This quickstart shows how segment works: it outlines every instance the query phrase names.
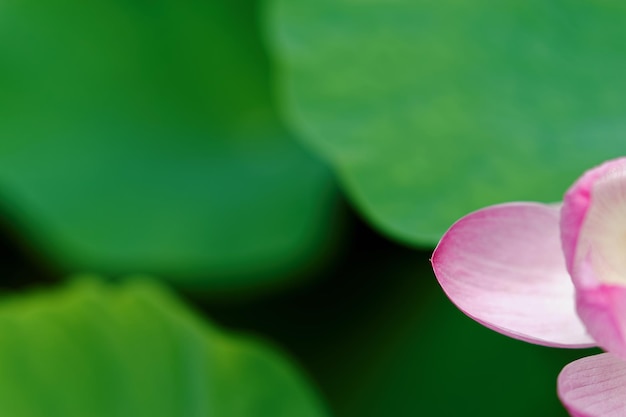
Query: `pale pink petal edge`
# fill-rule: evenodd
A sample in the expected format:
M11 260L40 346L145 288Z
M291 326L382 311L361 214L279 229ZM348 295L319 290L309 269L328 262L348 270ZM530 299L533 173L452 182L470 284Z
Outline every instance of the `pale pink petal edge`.
M626 415L626 362L609 353L605 353L579 359L567 365L559 374L557 382L559 398L572 417L622 417Z

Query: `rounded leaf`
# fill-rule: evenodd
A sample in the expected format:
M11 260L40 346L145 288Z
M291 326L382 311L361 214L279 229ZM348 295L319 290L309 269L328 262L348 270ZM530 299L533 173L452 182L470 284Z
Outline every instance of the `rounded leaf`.
M0 393L2 413L15 417L112 417L116 416L157 417L185 416L190 417L291 417L296 416L319 417L327 416L324 408L295 368L279 353L257 342L226 334L196 317L162 289L146 282L134 282L118 288L93 281L80 281L63 290L7 299L0 304Z
M0 120L0 191L5 211L36 246L68 272L87 271L116 276L136 272L155 274L183 284L227 288L263 283L278 277L291 276L323 255L335 229L326 226L335 218L336 192L330 171L296 144L276 113L270 86L270 66L260 40L254 2L164 0L159 2L61 0L53 3L37 0L4 2L0 19Z
M526 0L435 1L381 0L272 0L269 11L270 40L283 74L278 84L283 95L285 113L307 142L332 161L354 203L380 228L392 236L417 245L433 245L452 222L471 211L490 205L510 201L559 201L566 187L586 168L623 153L623 139L626 134L626 30L623 24L626 8L620 1L581 2Z

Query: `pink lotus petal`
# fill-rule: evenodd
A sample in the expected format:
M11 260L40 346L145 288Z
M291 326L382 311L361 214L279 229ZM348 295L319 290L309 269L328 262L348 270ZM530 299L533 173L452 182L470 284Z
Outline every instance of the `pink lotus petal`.
M626 182L626 157L606 163L585 173L567 192L562 210L561 233L564 251L571 276L576 290L577 310L588 331L600 346L626 360Z
M565 195L561 215L561 235L564 253L568 270L571 271L579 235L582 224L588 208L590 204L592 188L596 181L608 173L616 169L622 169L626 162L626 158L620 158L608 161L599 166L585 172L570 188Z
M574 290L566 270L559 238L559 207L534 203L510 203L485 208L470 214L456 222L446 233L435 250L432 260L434 271L443 289L449 297L463 312L488 327L506 335L533 343L559 347L586 347L594 345L575 312L574 301Z
M577 308L579 316L598 345L617 356L626 359L626 344L624 334L624 330L626 327L626 287L615 285L601 285L591 288L586 288L577 290Z
M558 378L558 391L560 399L573 417L621 417L626 416L626 362L609 353L605 353L580 359L567 365L561 372Z

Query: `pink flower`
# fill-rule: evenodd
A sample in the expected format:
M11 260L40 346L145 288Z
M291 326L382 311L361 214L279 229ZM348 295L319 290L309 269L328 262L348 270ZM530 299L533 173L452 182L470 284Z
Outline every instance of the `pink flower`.
M573 417L611 417L626 416L626 157L605 163L585 173L566 193L562 204L512 203L491 206L472 213L457 221L445 234L434 251L432 262L437 279L450 299L466 314L487 327L511 337L542 345L573 348L599 346L609 352L578 360L566 366L558 377L558 396Z

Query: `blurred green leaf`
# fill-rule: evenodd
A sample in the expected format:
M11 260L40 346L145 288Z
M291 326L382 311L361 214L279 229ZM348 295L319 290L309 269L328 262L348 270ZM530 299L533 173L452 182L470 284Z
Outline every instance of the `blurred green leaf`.
M202 322L162 289L146 282L139 281L117 288L82 279L65 290L5 300L0 306L0 399L2 414L13 417L132 416L136 417L177 416L263 417L326 416L324 408L290 363L277 352L256 342L224 334L215 328Z
M452 222L467 212L492 203L514 200L558 201L569 184L585 170L605 159L623 153L626 130L626 31L623 24L626 8L622 1L482 1L334 0L272 0L269 11L269 32L283 76L280 80L287 114L306 140L334 164L353 200L381 229L398 238L414 244L433 244Z
M292 274L317 259L328 245L334 228L326 227L334 216L336 193L329 170L299 147L277 117L269 85L270 67L259 37L256 1L160 1L147 3L130 0L80 2L67 0L52 3L38 0L10 1L2 3L0 17L0 194L8 211L43 251L69 271L86 270L111 274L156 273L181 282L221 287L238 286Z

